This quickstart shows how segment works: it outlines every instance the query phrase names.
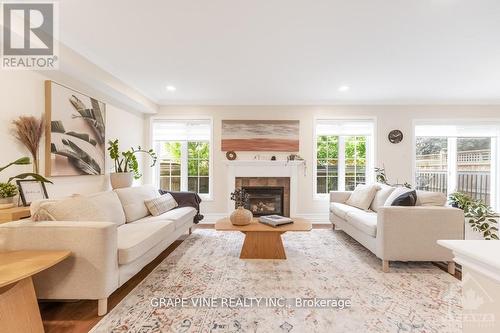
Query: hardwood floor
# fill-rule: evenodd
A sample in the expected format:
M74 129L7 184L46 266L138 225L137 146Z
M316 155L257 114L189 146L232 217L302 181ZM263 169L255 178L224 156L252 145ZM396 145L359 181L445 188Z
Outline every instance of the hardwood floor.
M97 324L102 317L97 317L97 301L82 300L73 302L40 302L39 304L44 327L46 333L87 333L91 328ZM180 245L187 235L176 241L155 259L111 295L108 300L108 312L112 309L136 287L140 282L176 248ZM328 224L313 224L313 229L330 229L333 227ZM195 226L195 229L214 229L214 224L203 224ZM435 263L436 266L447 272L446 264ZM456 277L460 279L460 274L457 270Z
M40 302L39 304L44 327L46 333L58 333L62 332L81 333L86 333L94 326L95 326L102 317L97 317L97 301L82 300L73 302ZM108 312L114 307L127 295L158 265L174 250L182 243L183 239L176 241L143 269L112 294L108 299Z

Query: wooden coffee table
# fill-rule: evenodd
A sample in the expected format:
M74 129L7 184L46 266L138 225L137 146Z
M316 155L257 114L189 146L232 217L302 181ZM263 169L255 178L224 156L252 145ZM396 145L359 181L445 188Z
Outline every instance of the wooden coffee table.
M258 222L257 218L253 219L251 224L244 226L234 226L227 217L216 222L215 229L219 231L239 231L245 234L245 238L240 255L240 259L286 259L286 256L282 241L281 235L286 232L291 231L295 232L300 231L304 232L312 230L312 224L307 220L299 218L293 218L294 223L280 226L275 228Z

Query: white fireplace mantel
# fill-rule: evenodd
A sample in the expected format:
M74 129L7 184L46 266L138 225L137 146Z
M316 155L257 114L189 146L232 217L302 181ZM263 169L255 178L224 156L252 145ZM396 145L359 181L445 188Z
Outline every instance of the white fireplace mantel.
M234 161L226 161L227 175L227 182L228 214L234 210L234 203L230 199L230 193L234 191L235 187L235 182L237 177L290 177L290 216L296 216L297 210L298 188L298 183L299 177L305 176L305 161L275 161L253 160L243 161L245 160L236 160Z

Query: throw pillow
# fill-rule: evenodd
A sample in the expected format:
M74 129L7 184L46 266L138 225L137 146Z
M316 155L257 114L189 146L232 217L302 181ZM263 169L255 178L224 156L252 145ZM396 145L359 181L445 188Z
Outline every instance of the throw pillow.
M30 206L31 220L34 221L42 221L46 220L45 215L41 215L45 212L42 208L50 204L57 202L59 200L51 199L43 199L39 200L36 200L32 202Z
M125 215L126 219L126 223L132 222L140 219L150 215L150 213L144 202L151 199L156 198L160 196L158 189L153 186L149 185L145 185L141 186L115 189L114 191L118 196L123 208Z
M106 191L83 196L90 201L99 209L103 216L105 216L106 221L113 222L119 225L125 224L126 219L124 211L120 201L117 194L113 191Z
M415 190L409 192L407 192L403 194L398 197L392 202L392 206L415 206L417 199L417 195Z
M395 187L383 184L379 184L380 188L376 193L374 198L369 209L375 212L378 212L379 207L385 206L384 205L387 199L390 195L395 189Z
M110 222L106 214L90 200L81 196L72 197L54 202L42 204L32 219L36 221L87 221Z
M380 187L374 184L370 185L364 184L359 184L352 193L349 198L346 202L347 205L358 208L364 210L368 210L374 198L376 193Z
M175 208L179 205L175 200L171 194L167 193L162 195L159 197L143 201L147 207L149 211L153 216L158 216Z
M414 190L403 187L397 187L389 196L384 204L384 206L392 206L393 203L397 198L406 193L413 191Z

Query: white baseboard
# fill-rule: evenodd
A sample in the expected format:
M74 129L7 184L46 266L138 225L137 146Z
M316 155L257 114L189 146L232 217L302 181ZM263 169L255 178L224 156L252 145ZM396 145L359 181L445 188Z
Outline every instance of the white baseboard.
M332 224L329 220L329 215L328 213L324 214L318 213L299 213L295 216L309 220L311 223L316 224Z
M200 220L200 224L215 224L217 220L222 219L228 217L228 214L224 213L203 213L202 211L202 215L204 215L204 218L201 222Z
M295 216L306 219L310 221L314 224L330 224L329 217L328 213L324 214L314 213L309 214L307 213L304 214L300 213ZM229 215L226 213L203 213L204 219L199 224L214 224L218 220L226 217Z

